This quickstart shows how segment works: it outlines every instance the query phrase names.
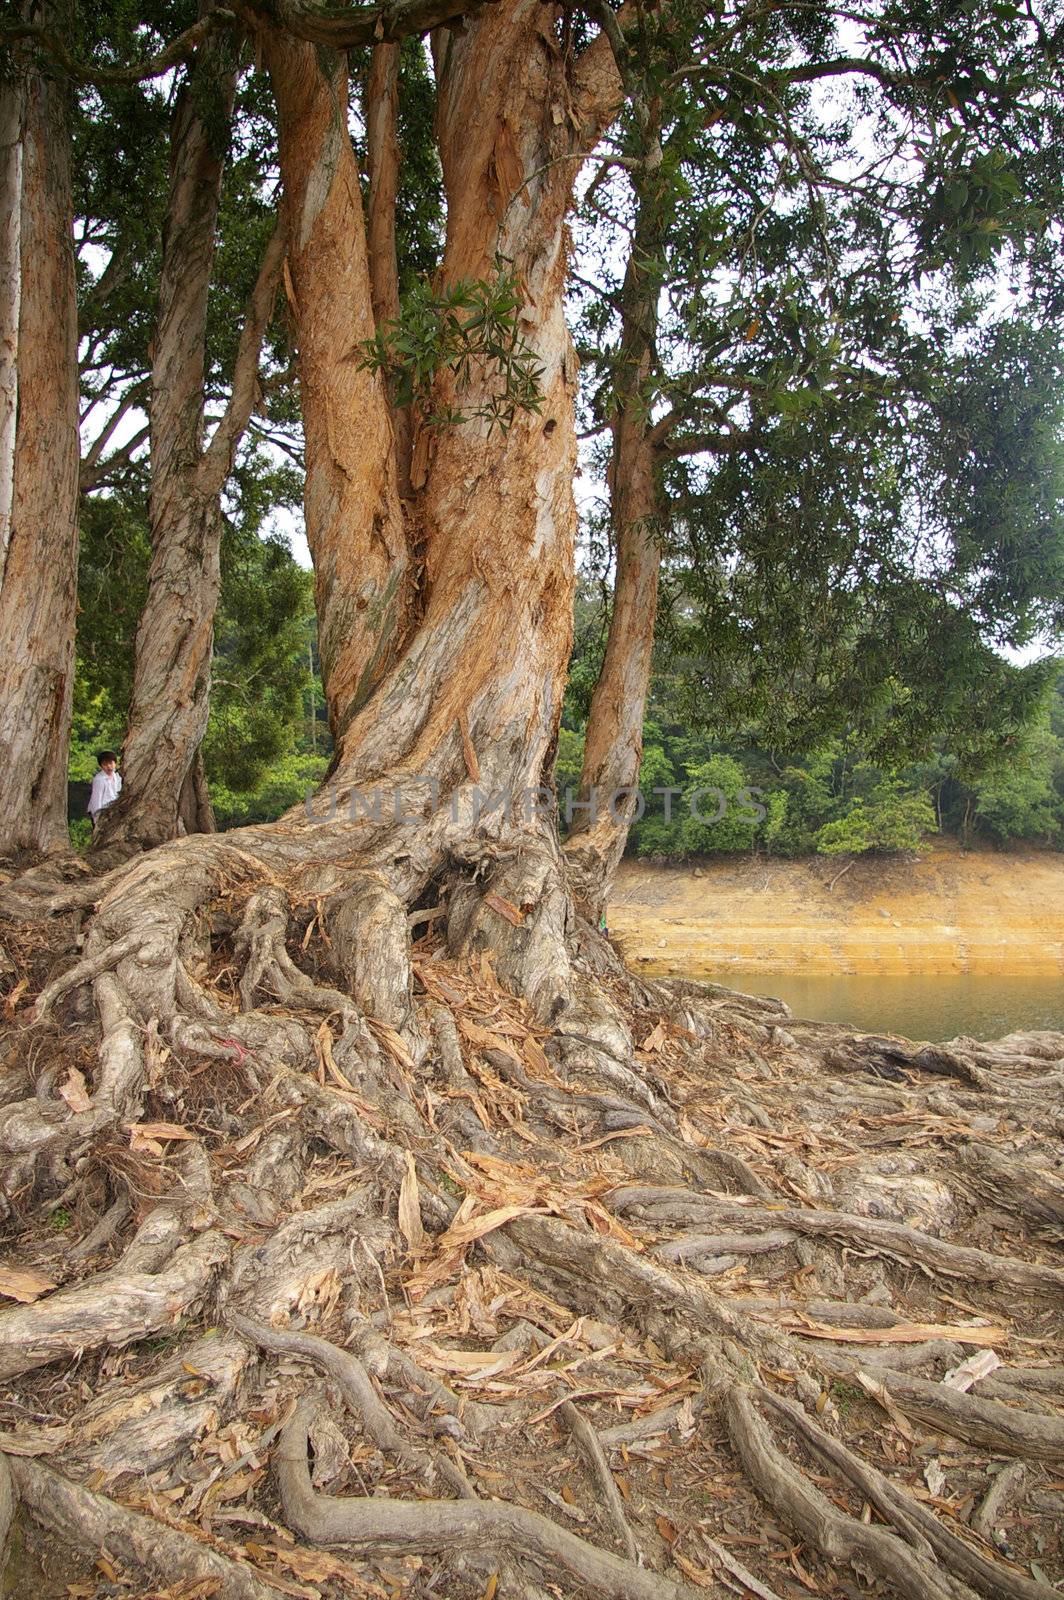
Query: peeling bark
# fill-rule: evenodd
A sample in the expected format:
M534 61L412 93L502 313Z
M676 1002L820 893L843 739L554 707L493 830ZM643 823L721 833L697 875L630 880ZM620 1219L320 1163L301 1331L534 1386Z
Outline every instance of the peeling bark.
M283 201L290 241L290 308L296 329L305 439L304 502L307 540L314 560L320 660L330 723L335 741L390 667L404 636L408 570L406 534L398 493L391 422L383 381L360 366L359 345L374 333L367 241L357 167L347 128L347 72L341 56L266 28L260 37L278 108Z
M379 43L372 52L365 101L367 151L368 205L368 246L373 312L378 327L399 317L400 304L396 236L396 206L400 161L397 125L399 97L400 45ZM410 499L411 435L412 421L408 407L392 407L399 492L404 499Z
M604 659L591 701L579 790L580 809L574 807L572 829L565 848L581 913L597 925L608 902L635 810L643 743L643 725L651 671L660 562L655 452L648 436L648 422L634 401L623 404L613 426L614 443L610 479L616 567L611 618Z
M498 254L510 261L525 294L520 330L542 364L542 414L520 414L506 436L473 419L437 434L425 429L415 441L412 474L418 526L424 540L423 613L399 663L343 737L341 774L360 783L393 769L430 774L446 791L470 783L523 800L542 784L552 758L570 642L575 516L573 503L575 362L563 313L566 254L565 218L585 129L563 114L572 94L553 35L550 10L528 0L508 0L478 14L462 33L443 32L434 41L438 83L438 138L448 204L447 239L440 277L443 284L492 276ZM494 374L484 372L459 402L467 412L493 392ZM456 399L447 375L440 379L440 401Z
M13 494L18 382L18 331L21 282L20 249L22 172L22 87L16 78L5 78L0 81L0 589L10 540Z
M67 843L66 785L72 689L77 558L78 430L77 332L66 89L35 66L27 70L24 83L18 370L19 399L12 481L11 532L0 598L0 852L45 852ZM61 27L63 17L56 11L49 20Z

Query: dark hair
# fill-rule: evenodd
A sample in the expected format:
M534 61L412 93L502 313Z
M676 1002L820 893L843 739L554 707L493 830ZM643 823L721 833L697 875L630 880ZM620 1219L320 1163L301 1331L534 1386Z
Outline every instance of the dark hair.
M99 750L97 754L98 765L102 766L106 761L113 761L117 762L117 756L115 752L110 750Z

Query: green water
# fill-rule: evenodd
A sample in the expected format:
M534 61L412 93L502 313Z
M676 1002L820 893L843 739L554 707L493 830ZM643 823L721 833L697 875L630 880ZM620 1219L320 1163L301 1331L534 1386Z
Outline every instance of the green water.
M1064 1032L1064 981L1057 977L972 975L896 976L771 973L741 975L727 968L710 971L703 968L692 975L754 994L768 995L783 1000L797 1017L846 1024L862 1031L895 1033L914 1040L940 1041L963 1034L980 1039L995 1039L1010 1032L1048 1029Z

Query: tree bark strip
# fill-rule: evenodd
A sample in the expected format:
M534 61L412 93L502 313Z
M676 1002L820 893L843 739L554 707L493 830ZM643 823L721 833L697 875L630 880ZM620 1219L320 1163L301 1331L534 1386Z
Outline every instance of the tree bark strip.
M0 79L0 587L10 539L14 484L14 467L18 382L18 331L21 282L20 249L22 172L22 88L18 79Z
M400 161L398 126L400 45L379 43L372 52L365 107L367 149L369 266L374 317L378 327L399 317L400 302L396 234L396 207ZM393 407L393 420L399 492L406 499L410 498L411 415L408 407Z

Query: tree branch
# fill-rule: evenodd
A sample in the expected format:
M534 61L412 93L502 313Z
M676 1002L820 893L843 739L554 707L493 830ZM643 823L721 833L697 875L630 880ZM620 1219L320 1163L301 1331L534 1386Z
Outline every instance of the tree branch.
M287 233L283 220L279 216L265 250L246 313L233 372L232 387L228 404L203 456L199 470L200 486L208 496L219 493L231 469L236 449L250 419L258 390L258 369L263 338L272 313L278 283L287 247Z
M423 34L469 14L483 5L497 3L497 0L392 0L385 4L330 5L311 0L243 0L243 9L260 21L266 20L300 38L339 49L384 42L397 42L407 36Z
M79 492L83 494L99 487L119 469L131 465L134 453L149 439L150 428L146 425L128 441L104 460L91 464L87 461L83 463L79 472Z
M99 461L103 451L119 423L128 412L146 396L148 388L148 379L144 379L130 387L121 398L99 434L87 452L82 464L82 474L95 467Z
M660 456L672 459L701 454L712 454L723 455L735 452L749 443L753 436L749 429L728 434L711 433L693 434L678 438L664 438L654 446Z
M24 22L0 24L0 42L13 42L20 39L30 40L48 52L73 82L81 84L130 84L159 76L188 59L209 35L234 21L234 13L219 7L196 22L155 55L142 62L126 67L103 67L77 61L68 51L63 41L44 28Z
M831 77L849 75L863 75L872 76L885 87L897 87L908 81L867 58L845 57L773 71L772 76L776 79L782 79L789 83L809 82Z

